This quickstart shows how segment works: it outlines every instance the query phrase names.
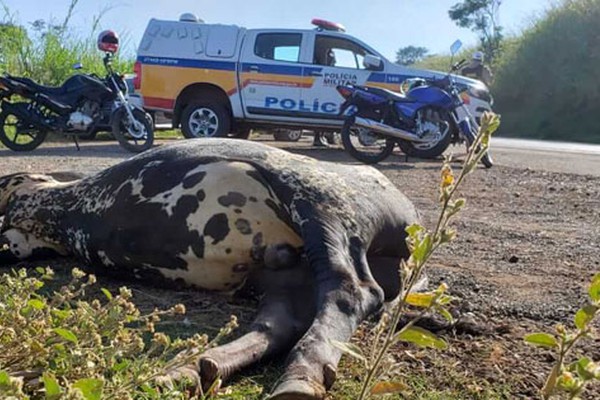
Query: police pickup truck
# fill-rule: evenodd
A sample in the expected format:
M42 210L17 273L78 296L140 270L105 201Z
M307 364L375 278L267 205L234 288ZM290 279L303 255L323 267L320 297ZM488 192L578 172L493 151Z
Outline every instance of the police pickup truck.
M172 114L173 128L180 127L187 138L200 137L247 136L251 128L297 128L324 131L339 131L343 120L337 115L343 99L336 90L336 86L350 83L384 88L399 92L402 84L407 78L444 76L435 72L408 68L391 62L365 43L345 33L345 29L339 24L317 19L311 21L317 29L247 29L232 25L206 24L187 12L177 21L150 19L139 47L135 68L134 87L141 93L145 109ZM491 97L485 85L478 81L466 78L458 78L464 86L463 99L476 117L491 107Z

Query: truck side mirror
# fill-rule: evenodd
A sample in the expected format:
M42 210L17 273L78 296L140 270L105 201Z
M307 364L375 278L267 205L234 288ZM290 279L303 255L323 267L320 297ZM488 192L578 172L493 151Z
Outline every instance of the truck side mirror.
M369 54L366 54L363 60L363 66L368 70L381 70L383 66L382 60L380 57Z

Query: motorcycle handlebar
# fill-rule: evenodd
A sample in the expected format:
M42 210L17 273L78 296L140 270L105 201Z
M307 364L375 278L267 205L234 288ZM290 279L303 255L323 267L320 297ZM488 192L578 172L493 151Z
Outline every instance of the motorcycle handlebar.
M453 65L452 70L452 72L456 71L463 67L466 62L468 61L465 59L463 59Z

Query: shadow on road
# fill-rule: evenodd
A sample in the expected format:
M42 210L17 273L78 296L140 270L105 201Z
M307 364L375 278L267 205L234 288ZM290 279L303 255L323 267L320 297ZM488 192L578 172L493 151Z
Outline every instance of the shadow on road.
M73 144L60 144L44 147L43 145L35 150L24 152L17 152L7 149L0 149L0 158L5 157L11 157L15 158L24 157L55 157L59 156L70 157L84 157L88 156L98 158L106 158L125 157L134 155L134 153L129 152L124 149L117 143L105 143L99 144L95 143L91 144L87 142L85 143L80 143L80 150Z

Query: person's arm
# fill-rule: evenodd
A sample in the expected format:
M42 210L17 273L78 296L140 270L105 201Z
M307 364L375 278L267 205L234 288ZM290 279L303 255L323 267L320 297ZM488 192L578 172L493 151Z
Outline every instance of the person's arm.
M493 74L490 69L486 66L484 66L482 73L482 78L484 83L488 86L490 86L493 82L493 78L494 80Z

